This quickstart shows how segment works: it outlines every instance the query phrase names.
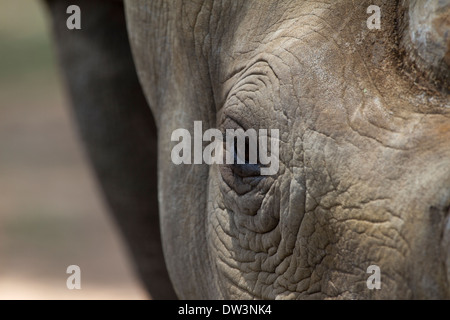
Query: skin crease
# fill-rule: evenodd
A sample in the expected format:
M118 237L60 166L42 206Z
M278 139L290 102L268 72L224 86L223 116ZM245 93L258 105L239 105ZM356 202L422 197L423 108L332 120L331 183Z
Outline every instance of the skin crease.
M448 6L444 0L435 6L425 7L415 0L383 1L280 1L258 0L198 1L125 0L128 35L139 80L156 123L157 136L159 220L165 264L177 296L184 299L407 299L450 298L450 101L448 75ZM144 185L137 164L150 164L155 155L154 148L140 153L129 147L125 152L108 144L110 129L93 122L84 110L93 110L92 99L76 100L86 92L86 86L73 80L69 82L79 123L92 158L113 208L138 259L138 263L153 295L158 296L158 287L170 288L161 297L172 296L170 285L161 275L165 267L160 253L155 218L145 217L155 206L144 207L139 214L139 233L133 232L137 219L126 215L122 204L114 204L116 198L140 208L141 192L118 198L114 185ZM174 129L184 128L192 132L194 121L202 121L203 128L279 129L279 170L275 176L241 178L228 165L173 165L170 155L175 143L169 140ZM138 110L135 104L118 104L123 113L114 119L109 103L130 99L120 93L122 75L107 84L104 79L87 87L110 88L115 95L106 101L94 100L122 138L138 145L154 140L154 133L138 134L138 127L121 120ZM106 66L71 67L74 57L81 57L77 46L70 46L72 35L68 33L58 38L63 64L69 79L77 79L78 72L93 82ZM380 30L369 30L366 25L368 5L379 5L382 13ZM381 290L368 290L366 283L369 265L378 265L381 271ZM120 175L113 184L104 177L120 168L123 160L137 159L130 167L130 174ZM129 55L91 45L99 56L112 55L117 66ZM155 244L153 253L139 254L144 244ZM106 147L114 156L111 164L101 150ZM152 285L154 279L163 279L161 286ZM81 33L96 42L94 33ZM104 5L117 2L89 1ZM125 73L133 79L136 71Z
M446 83L438 89L405 55L406 50L414 50L415 43L407 39L408 3L387 1L335 1L331 2L295 1L279 3L268 1L199 1L191 2L125 1L131 43L140 79L157 122L159 138L159 193L163 246L170 276L179 298L347 299L388 298L450 298L446 259L449 248L443 241L450 197L450 102ZM262 179L243 194L223 181L232 173L223 166L175 166L170 161L170 133L177 128L192 129L194 120L202 120L204 130L210 127L227 128L230 117L246 128L280 129L280 169L277 175ZM382 7L382 27L379 31L366 28L366 9L371 3ZM366 268L377 264L381 270L381 290L368 290Z

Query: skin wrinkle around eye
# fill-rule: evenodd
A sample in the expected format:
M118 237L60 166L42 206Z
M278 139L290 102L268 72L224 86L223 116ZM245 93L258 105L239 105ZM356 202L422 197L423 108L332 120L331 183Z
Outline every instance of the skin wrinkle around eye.
M230 125L233 128L240 127L244 130L249 128L264 127L259 123L250 124L250 122L260 119L264 120L263 114L253 114L254 110L259 111L260 101L273 102L277 101L270 96L265 99L265 92L272 93L271 86L267 86L273 83L272 77L269 72L274 70L267 66L267 62L262 62L257 59L254 68L250 67L243 72L242 79L237 80L236 84L229 92L225 106L221 111L221 116L224 120L220 126L224 130L230 126L226 124L228 117L238 125ZM233 185L233 178L228 169L223 168L221 170L225 179L231 188ZM242 190L242 187L236 191L241 194L247 192L252 189L248 188ZM245 112L250 112L252 116L239 116ZM239 117L240 121L234 116L236 113ZM262 72L265 68L269 71Z
M234 282L227 272L243 272L247 279L255 279L250 291L262 298L266 297L264 293L258 294L255 288L261 286L267 291L269 287L278 286L275 292L286 291L276 284L276 279L280 277L278 266L293 254L282 238L280 231L280 215L285 209L281 209L279 200L281 196L274 194L280 192L279 181L284 181L291 181L286 177L279 180L280 176L290 173L284 170L283 162L280 156L280 170L278 175L265 177L252 189L247 189L245 193L236 192L230 185L219 180L218 184L221 208L219 212L212 211L209 219L224 221L220 223L213 223L223 231L213 232L220 242L212 241L223 248L228 248L228 252L213 246L212 250L221 262L218 267L223 268L225 273L219 272L229 281ZM220 113L223 118L221 128L257 128L250 121L260 119L256 126L264 128L263 124L265 117L260 114L262 110L267 110L266 117L272 112L277 113L278 106L274 107L271 103L279 101L279 97L275 98L271 95L278 93L278 89L273 90L273 81L279 79L271 74L272 68L267 68L268 72L260 72L256 74L249 68L246 73L248 77L238 80L228 95L226 104ZM244 292L248 292L249 288L242 287L243 283L232 283L233 287L239 288ZM256 112L253 117L243 117L239 116L248 109L251 113ZM221 166L220 171L223 175L225 166ZM225 121L229 118L235 125ZM226 231L222 230L226 221ZM258 68L261 68L261 62L258 62ZM283 149L283 142L279 147Z
M256 77L262 81L261 78L276 79L278 82L278 77L276 71L272 67L269 62L270 54L268 57L266 53L258 54L245 65L238 67L236 71L227 76L226 80L221 81L225 90L223 92L224 94L222 98L218 100L220 106L225 105L224 101L228 101L233 94L235 90L239 91L241 84L249 84L249 79ZM271 80L270 83L274 83Z

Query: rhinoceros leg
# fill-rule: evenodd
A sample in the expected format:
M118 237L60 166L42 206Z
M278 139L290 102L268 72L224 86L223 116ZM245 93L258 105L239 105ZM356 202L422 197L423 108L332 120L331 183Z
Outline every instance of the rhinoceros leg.
M138 81L129 46L124 14L123 3L119 1L83 0L79 1L49 0L48 4L53 22L52 26L62 67L72 104L74 114L82 139L99 180L108 204L126 240L137 263L138 270L153 299L167 299L176 298L165 266L160 238L157 195L156 146L156 130L153 118ZM81 10L81 30L67 30L66 21L69 16L66 12L67 6L77 4Z

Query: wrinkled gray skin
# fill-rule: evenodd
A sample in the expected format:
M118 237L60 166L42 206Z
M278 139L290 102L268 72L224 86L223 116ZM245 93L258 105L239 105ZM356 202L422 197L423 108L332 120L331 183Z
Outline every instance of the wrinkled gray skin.
M383 1L357 1L345 0L325 2L307 1L130 1L125 1L128 33L140 82L155 119L158 136L158 186L161 233L165 261L176 295L181 298L347 299L386 298L450 298L450 80L450 1ZM195 120L203 120L203 128L280 129L280 171L274 176L243 178L227 165L173 165L170 154L175 143L170 141L172 131L178 128L192 129ZM382 9L381 31L366 28L367 7L373 3ZM366 284L370 264L381 268L381 290L369 290ZM131 247L146 246L131 240Z

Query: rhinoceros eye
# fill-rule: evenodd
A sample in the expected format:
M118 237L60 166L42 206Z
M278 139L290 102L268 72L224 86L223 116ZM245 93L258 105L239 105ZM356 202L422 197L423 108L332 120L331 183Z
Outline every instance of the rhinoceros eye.
M258 155L258 139L256 134L256 130L246 130L233 119L227 119L222 128L223 132L224 156L224 164L220 166L220 172L225 183L231 188L240 194L248 192L262 180L261 171L261 166Z
M256 154L256 161L252 161L250 154L250 145L252 142L249 137L245 137L245 145L244 143L245 150L240 151L244 156L242 160L239 156L238 142L238 138L234 138L233 162L230 166L232 171L237 175L241 177L254 177L260 175L260 166L257 149L257 145L251 147L255 148Z

